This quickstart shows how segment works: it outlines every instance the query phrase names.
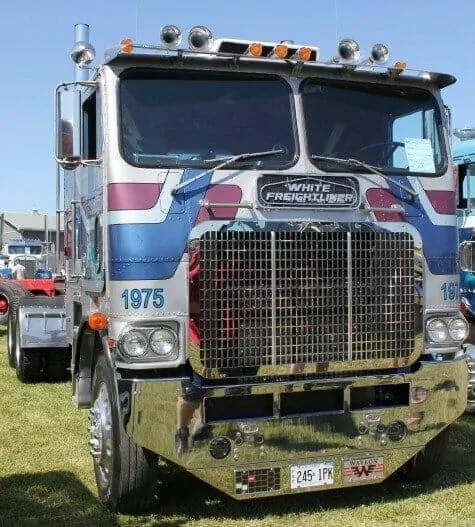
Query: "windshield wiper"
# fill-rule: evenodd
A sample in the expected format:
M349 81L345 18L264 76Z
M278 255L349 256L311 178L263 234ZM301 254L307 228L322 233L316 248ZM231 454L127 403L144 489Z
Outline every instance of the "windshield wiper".
M218 170L232 164L237 161L248 159L255 157L267 156L284 153L284 149L275 149L267 151L248 153L243 153L223 158L203 160L207 164L217 162L218 164L188 180L178 184L172 189L171 193L174 194L180 190L215 170Z
M351 158L341 158L326 156L316 155L312 155L311 158L312 159L324 161L329 161L342 164L357 166L362 167L366 169L370 172L380 176L386 180L394 184L409 194L414 197L418 195L418 193L395 180L383 172L379 170L375 167L357 159Z

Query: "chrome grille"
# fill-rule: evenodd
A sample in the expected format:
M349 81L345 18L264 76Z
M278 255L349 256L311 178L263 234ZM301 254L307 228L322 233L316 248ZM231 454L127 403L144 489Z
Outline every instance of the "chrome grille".
M410 356L414 346L414 247L412 237L406 233L374 232L342 232L290 231L240 232L206 232L200 240L200 356L203 367L221 369L306 363L402 358Z
M17 257L14 261L24 266L25 268L24 276L28 279L33 279L35 276L35 274L37 266L36 260L35 258L21 257Z

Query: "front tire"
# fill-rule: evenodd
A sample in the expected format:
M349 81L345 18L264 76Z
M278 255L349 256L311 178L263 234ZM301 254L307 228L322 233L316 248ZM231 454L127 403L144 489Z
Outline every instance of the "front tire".
M443 458L448 447L449 434L449 430L446 428L434 438L418 453L402 467L401 474L404 480L412 482L421 482L428 479L440 469Z
M158 459L157 455L136 445L125 432L120 415L117 387L113 369L108 363L105 356L101 355L98 359L94 373L92 389L93 393L93 402L90 412L90 443L98 492L101 501L110 511L134 514L148 512L155 500L155 493L158 476Z

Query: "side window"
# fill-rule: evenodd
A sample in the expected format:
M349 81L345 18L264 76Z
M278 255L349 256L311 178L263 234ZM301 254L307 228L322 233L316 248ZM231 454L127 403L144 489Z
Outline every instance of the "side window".
M101 154L102 147L101 142L101 115L100 110L99 95L97 91L95 91L83 102L82 107L83 116L82 119L82 156L84 160L90 160L97 159Z
M429 139L430 143L434 164L439 165L441 161L441 152L437 130L437 123L434 110L430 109L431 110L419 111L396 118L393 122L392 133L392 142L404 144L407 139L411 139L415 140L422 139ZM392 164L393 168L400 168L404 169L409 168L409 163L404 146L394 148Z

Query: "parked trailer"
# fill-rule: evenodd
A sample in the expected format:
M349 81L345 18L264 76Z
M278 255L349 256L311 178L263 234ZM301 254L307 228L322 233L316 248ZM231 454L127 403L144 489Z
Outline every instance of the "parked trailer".
M405 479L425 478L437 470L447 445L447 427L465 410L468 365L458 352L469 330L458 305L457 232L448 127L440 90L456 81L450 74L408 71L402 62L386 67L387 46L375 44L368 59L359 60L359 44L347 38L339 43L336 59L322 61L317 46L214 38L205 26L191 28L187 45L180 45L181 31L175 25L162 27L160 44L143 45L125 38L94 68L88 25L78 24L72 57L76 64L76 82L62 84L56 90L56 113L58 180L63 182L65 219L66 289L64 309L41 310L57 324L65 320L64 344L72 347L72 388L75 405L89 409L90 446L100 500L112 510L142 512L155 503L160 457L180 466L238 500L379 483L398 470ZM17 317L19 338L24 342L28 333L23 305Z

